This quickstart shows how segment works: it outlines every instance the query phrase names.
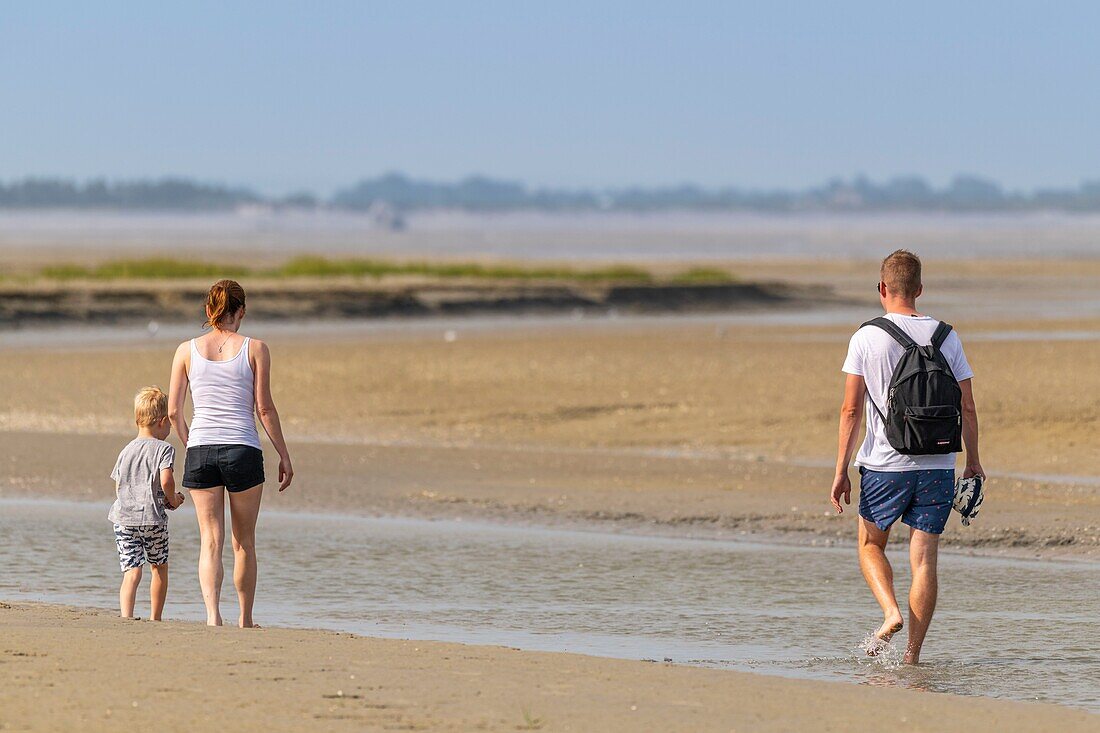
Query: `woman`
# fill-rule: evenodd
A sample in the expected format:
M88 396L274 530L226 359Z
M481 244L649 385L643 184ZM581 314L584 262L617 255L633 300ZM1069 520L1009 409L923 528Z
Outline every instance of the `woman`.
M199 577L209 625L222 625L219 604L223 577L224 509L226 492L229 496L235 564L234 581L239 597L241 627L255 627L252 615L257 574L255 530L264 482L263 459L253 413L257 415L279 456L279 492L288 488L294 472L270 389L270 354L266 344L237 333L246 314L244 289L234 280L222 280L211 286L206 303L207 325L212 331L178 346L173 362L169 401L169 417L187 451L182 486L189 491L197 513L201 538ZM187 388L191 391L194 410L190 427L182 417Z

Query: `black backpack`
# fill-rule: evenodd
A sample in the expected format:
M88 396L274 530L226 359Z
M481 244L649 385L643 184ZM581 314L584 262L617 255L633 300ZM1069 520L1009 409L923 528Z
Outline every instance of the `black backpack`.
M925 455L954 453L962 451L961 388L940 349L953 327L943 322L939 323L929 346L919 346L901 329L887 318L879 317L861 325L882 328L906 349L893 372L888 389L885 413L871 400L872 405L884 422L887 440L897 452L907 455Z

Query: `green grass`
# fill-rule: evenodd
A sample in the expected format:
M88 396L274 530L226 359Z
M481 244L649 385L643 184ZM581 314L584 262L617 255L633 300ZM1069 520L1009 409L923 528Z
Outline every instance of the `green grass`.
M694 267L676 274L671 279L672 282L680 284L720 284L733 282L734 278L728 271L722 269L711 267Z
M92 266L72 264L57 264L44 267L37 271L38 277L58 281L83 280L171 279L234 277L292 278L305 277L353 277L418 276L443 279L528 280L554 280L574 282L617 282L648 283L658 281L651 272L637 267L622 265L582 269L565 267L436 262L405 262L377 259L331 259L319 256L299 256L273 268L259 268L242 265L229 265L162 258L115 260ZM734 278L727 272L718 268L695 267L660 280L684 284L730 282Z
M294 259L266 274L282 277L309 276L359 276L380 277L390 275L411 275L444 278L513 279L543 280L547 279L604 281L609 280L649 281L653 278L650 273L639 268L623 266L583 270L568 268L528 267L504 265L485 265L477 263L453 263L399 262L383 260L359 259L333 260L316 256L302 256Z
M250 274L249 269L241 266L232 266L176 260L168 258L153 258L136 260L115 260L91 267L81 265L63 264L44 267L38 273L44 278L60 280L86 279L103 280L136 279L168 279L234 277Z

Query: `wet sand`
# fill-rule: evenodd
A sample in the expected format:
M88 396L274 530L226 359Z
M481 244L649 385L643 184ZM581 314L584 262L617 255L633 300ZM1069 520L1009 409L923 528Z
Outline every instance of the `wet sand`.
M265 495L267 507L373 514L460 516L691 535L758 536L795 543L847 543L854 536L854 510L836 518L827 504L846 341L858 320L875 315L873 265L838 262L745 264L746 276L806 283L828 280L841 295L863 299L867 307L839 313L805 312L762 321L745 318L628 319L330 324L292 331L255 321L245 330L270 340L275 361L274 390L299 474L291 491ZM105 730L169 720L177 727L203 727L214 709L226 725L243 730L355 729L550 730L849 730L892 714L907 730L1094 730L1096 716L1056 707L937 696L929 716L929 698L907 691L495 648L377 640L319 631L211 632L189 624L125 623L103 612L23 605L0 609L0 728ZM1095 557L1100 551L1100 349L1100 270L1091 262L953 263L950 276L930 281L925 309L959 327L975 370L985 466L993 478L981 517L967 530L953 517L944 542L972 552ZM166 386L175 333L153 337L122 331L64 333L46 330L3 334L0 351L0 495L104 500L112 490L106 476L116 451L130 436L131 395L144 383Z
M274 389L299 474L292 491L267 498L277 508L430 515L467 515L553 522L594 522L647 531L761 533L793 541L831 542L852 537L854 511L832 517L827 503L843 377L839 370L853 324L876 313L871 305L838 313L786 313L767 323L756 316L671 319L526 320L383 323L367 326L320 324L288 333L256 321L245 330L270 339L275 362ZM956 324L975 370L984 466L993 478L980 519L968 530L953 519L945 536L947 545L993 552L1094 555L1100 551L1100 348L1100 317L1073 318L1058 305L1059 283L1069 276L1061 263L1037 274L1022 266L1000 263L988 269L969 264L929 294L927 310ZM4 496L105 497L110 459L129 433L130 395L143 383L166 385L174 340L106 331L91 341L67 342L45 330L0 353L0 491ZM858 292L866 266L837 265L828 273L842 291ZM994 292L990 279L1011 285L970 318L972 292ZM1029 319L997 317L1002 308L1054 309ZM1099 272L1084 266L1075 277L1094 285Z
M878 660L867 658L859 646L881 621L849 548L675 537L462 519L423 519L266 509L260 532L261 580L257 616L264 625L336 630L369 636L515 647L531 651L565 652L635 660L657 660L719 669L1067 705L1100 713L1100 655L1093 640L1100 634L1100 619L1081 616L1081 609L1100 607L1100 564L1094 562L977 557L944 553L940 589L942 604L920 668L900 667L904 638ZM0 567L21 568L17 576L0 574L0 599L112 608L117 602L118 571L106 521L107 502L0 500ZM172 619L198 621L206 619L193 568L199 549L197 526L185 512L172 521L173 589L167 611ZM898 587L907 588L911 576L904 546L891 551ZM66 562L40 550L42 537L64 538ZM228 587L222 610L227 619L237 618L236 596ZM140 598L137 614L147 615L147 599ZM1036 588L1058 588L1058 593L1035 593ZM226 577L232 577L232 557L227 557Z
M249 277L250 313L254 319L288 323L335 319L455 317L485 315L527 316L537 314L682 313L749 312L774 309L802 309L838 303L826 287L801 287L787 283L731 282L682 282L668 279L639 282L607 276L600 280L583 277L443 277L398 275L381 277L345 276L321 277ZM0 330L63 325L71 328L85 325L144 326L149 323L193 323L196 316L195 304L203 302L210 283L205 279L156 280L144 279L55 281L42 278L4 282L0 277Z
M38 604L0 604L0 729L110 731L125 729L207 730L215 716L221 729L240 731L361 730L732 731L857 730L874 725L917 731L1095 731L1097 716L1059 706L937 695L933 701L920 691L784 679L743 673L581 656L429 642L372 639L334 632L280 629L212 631L194 623L124 621L104 611Z

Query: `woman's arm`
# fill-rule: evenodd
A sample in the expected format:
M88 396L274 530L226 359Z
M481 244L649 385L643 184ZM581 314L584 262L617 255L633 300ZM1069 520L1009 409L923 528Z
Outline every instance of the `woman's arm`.
M256 413L268 436L280 457L279 470L279 491L285 490L291 483L294 471L282 432L280 419L271 394L270 385L270 353L266 343L252 339L251 343L255 346L254 360Z
M184 407L188 385L188 362L190 353L189 343L185 342L178 347L173 361L170 384L168 413L170 421L185 448L188 442L189 429L183 414Z

